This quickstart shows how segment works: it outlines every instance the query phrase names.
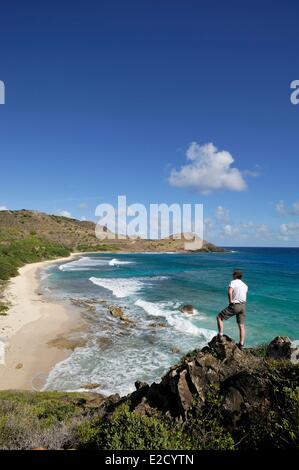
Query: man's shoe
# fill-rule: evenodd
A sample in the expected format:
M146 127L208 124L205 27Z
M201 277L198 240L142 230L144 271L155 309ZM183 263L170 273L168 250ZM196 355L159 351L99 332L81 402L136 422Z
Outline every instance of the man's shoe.
M244 345L243 345L239 342L237 345L240 350L243 350L244 349Z

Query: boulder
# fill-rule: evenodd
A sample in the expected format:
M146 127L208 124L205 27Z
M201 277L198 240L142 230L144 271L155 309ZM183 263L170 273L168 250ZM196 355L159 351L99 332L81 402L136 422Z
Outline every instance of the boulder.
M111 305L111 306L108 307L110 313L113 317L118 318L123 318L124 314L124 313L121 307Z
M268 346L266 352L266 357L268 357L276 359L291 359L293 349L291 340L286 336L276 336L278 337L274 338Z
M187 304L183 306L180 310L182 313L193 314L194 314L194 309L193 305L189 304Z
M112 305L110 305L109 304L108 309L110 313L113 317L118 318L122 321L128 324L129 323L133 323L133 321L128 318L124 313L123 309L121 307Z

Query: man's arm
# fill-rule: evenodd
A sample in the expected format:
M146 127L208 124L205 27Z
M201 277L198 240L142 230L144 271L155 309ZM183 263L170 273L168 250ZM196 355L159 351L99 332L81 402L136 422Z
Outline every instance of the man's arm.
M228 296L229 304L232 303L233 288L231 287L229 287L228 290Z

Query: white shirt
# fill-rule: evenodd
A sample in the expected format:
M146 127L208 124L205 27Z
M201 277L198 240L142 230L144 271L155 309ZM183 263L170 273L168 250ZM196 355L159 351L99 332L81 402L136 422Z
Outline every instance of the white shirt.
M235 279L230 282L229 287L233 288L232 297L232 302L235 303L241 303L246 302L247 297L248 287L243 281L239 279Z

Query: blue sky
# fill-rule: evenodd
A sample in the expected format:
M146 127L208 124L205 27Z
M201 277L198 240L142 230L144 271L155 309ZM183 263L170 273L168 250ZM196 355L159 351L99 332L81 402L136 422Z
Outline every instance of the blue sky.
M129 203L203 203L206 222L206 238L223 245L299 246L298 142L299 107L290 103L290 83L299 78L299 58L298 1L254 1L147 0L57 1L47 2L14 0L1 2L0 11L0 78L6 85L6 104L0 106L0 207L11 209L27 208L93 219L96 205L105 202L115 203L117 195L126 194Z

